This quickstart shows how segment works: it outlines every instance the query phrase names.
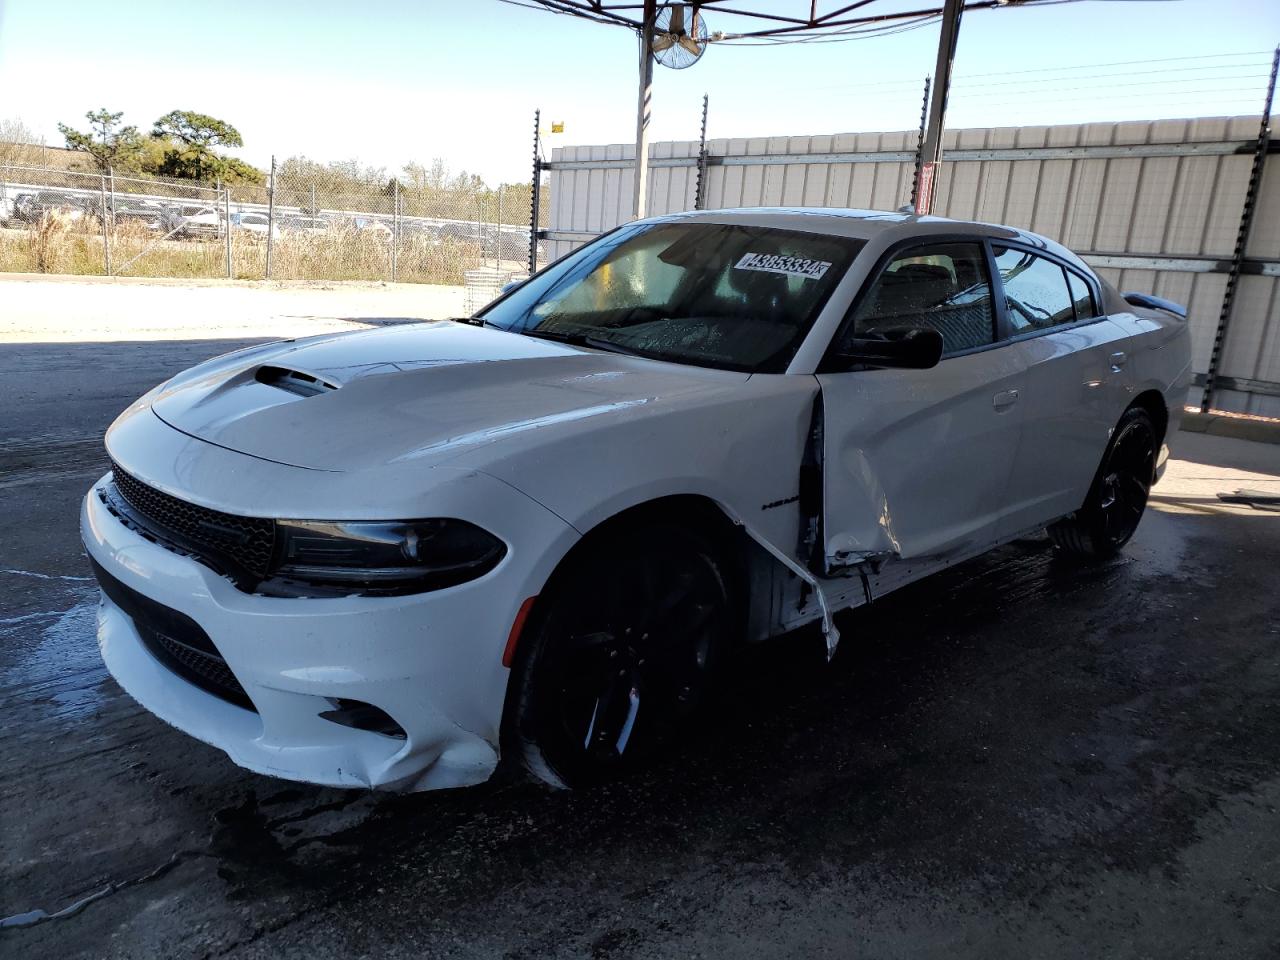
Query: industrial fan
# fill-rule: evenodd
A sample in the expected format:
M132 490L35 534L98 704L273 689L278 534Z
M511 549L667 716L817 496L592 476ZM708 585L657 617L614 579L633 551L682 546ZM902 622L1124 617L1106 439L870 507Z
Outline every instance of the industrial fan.
M706 49L708 36L705 24L696 4L668 4L659 11L655 20L652 50L655 59L664 66L674 69L684 69L698 61Z

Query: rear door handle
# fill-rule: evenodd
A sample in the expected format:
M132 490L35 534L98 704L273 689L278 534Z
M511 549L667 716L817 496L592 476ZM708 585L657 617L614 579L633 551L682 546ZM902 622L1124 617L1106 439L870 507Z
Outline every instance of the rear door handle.
M1002 391L994 395L992 402L994 408L999 409L1006 408L1012 405L1018 400L1019 392L1016 388L1011 390Z
M1113 372L1119 373L1127 362L1128 358L1126 353L1122 351L1117 351L1110 355L1111 368Z

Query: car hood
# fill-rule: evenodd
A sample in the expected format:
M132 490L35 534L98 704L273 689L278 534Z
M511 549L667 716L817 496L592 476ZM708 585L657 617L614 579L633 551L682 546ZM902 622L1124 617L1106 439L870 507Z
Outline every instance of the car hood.
M156 417L192 437L265 460L313 469L346 472L417 457L443 461L497 443L537 443L537 431L584 420L639 415L647 408L699 401L740 386L748 375L599 352L445 320L268 344L213 359L173 378L147 398Z

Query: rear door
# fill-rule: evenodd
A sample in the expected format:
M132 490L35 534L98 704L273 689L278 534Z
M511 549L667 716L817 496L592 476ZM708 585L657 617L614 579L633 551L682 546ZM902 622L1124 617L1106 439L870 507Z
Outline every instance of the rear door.
M1127 332L1100 312L1099 291L1092 278L1040 251L1014 244L991 245L1003 299L1005 332L1027 372L1021 398L1024 420L1023 438L1015 457L1008 490L1008 510L1000 533L1003 540L1077 510L1083 503L1113 428L1129 401Z
M868 336L893 327L929 327L943 334L944 356L935 368L924 370L871 369L843 372L820 372L824 418L824 489L823 522L827 572L866 558L937 559L979 549L993 541L1005 511L1005 492L1019 437L1025 364L1022 353L999 342L989 258L982 240L968 238L911 245L891 252L857 300L836 339Z

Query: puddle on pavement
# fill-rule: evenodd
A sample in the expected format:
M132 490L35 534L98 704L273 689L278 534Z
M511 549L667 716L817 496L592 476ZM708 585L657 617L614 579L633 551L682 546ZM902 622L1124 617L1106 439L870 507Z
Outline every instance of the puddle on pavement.
M44 708L52 720L68 723L79 723L94 715L107 699L100 687L108 675L96 647L97 590L77 585L69 594L76 602L68 609L27 614L0 620L0 643L9 648L14 662L0 673L0 687L7 699L24 701ZM29 638L34 634L37 638L33 644Z
M1123 549L1121 556L1134 561L1135 573L1141 576L1156 577L1174 577L1188 573L1184 560L1189 543L1190 531L1181 523L1153 503L1144 516L1132 540Z

